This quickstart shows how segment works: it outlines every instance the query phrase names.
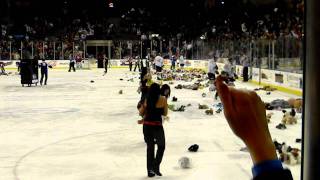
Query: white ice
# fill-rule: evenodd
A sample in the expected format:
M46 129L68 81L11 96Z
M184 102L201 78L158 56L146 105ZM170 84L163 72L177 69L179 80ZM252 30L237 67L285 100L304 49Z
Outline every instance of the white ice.
M42 87L21 87L19 75L0 76L0 180L132 180L149 179L146 175L146 146L143 139L142 126L137 124L138 116L136 106L140 96L137 92L139 79L135 78L134 82L126 81L132 77L138 77L138 73L132 74L126 69L111 69L107 76L102 76L102 70L86 70L68 73L62 70L49 70L48 86ZM244 145L231 131L222 113L211 116L205 115L204 110L198 110L198 103L214 105L213 94L204 98L200 95L208 90L193 91L189 90L176 90L172 85L172 96L178 97L178 102L169 104L183 105L191 103L192 107L187 107L185 112L169 112L170 120L164 124L166 139L166 151L160 168L164 176L154 179L173 180L247 180L252 178L251 171L252 164L249 153L239 151ZM272 136L280 142L284 141L291 146L301 148L300 144L295 143L295 138L301 138L301 114L297 125L288 125L288 130L279 130L274 127L281 122L282 112L278 111L273 117L269 125ZM274 91L269 97L263 92L259 92L263 100L271 101L277 98L287 99L294 96ZM192 169L180 169L177 162L183 155L192 159ZM295 179L300 179L300 165L289 166ZM187 148L193 144L197 144L201 147L197 153L188 153ZM257 86L236 82L237 87L252 89ZM123 90L124 94L118 95L119 90ZM92 79L95 83L89 83Z

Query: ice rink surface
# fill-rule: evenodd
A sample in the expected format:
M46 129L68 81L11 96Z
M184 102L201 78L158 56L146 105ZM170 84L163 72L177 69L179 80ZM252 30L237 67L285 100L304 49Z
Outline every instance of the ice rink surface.
M107 76L102 76L104 70L85 70L69 73L62 70L49 70L48 86L42 87L21 87L19 75L0 76L0 180L138 180L147 179L146 166L146 146L143 139L142 126L137 124L138 116L136 106L140 96L137 92L138 84L138 73L132 74L126 69L111 69ZM222 113L211 116L205 115L204 110L198 110L198 103L210 105L216 104L212 93L204 98L200 95L204 92L208 93L207 89L197 91L173 89L177 82L172 87L172 96L178 97L178 102L174 103L170 100L167 104L185 105L191 103L192 107L187 107L185 112L169 112L170 121L164 123L166 139L166 149L161 168L164 177L157 177L153 179L172 180L248 180L252 178L251 171L252 164L249 153L240 151L244 145L231 131ZM273 138L281 142L285 141L293 147L301 148L301 144L294 143L296 138L301 138L301 114L298 114L298 125L287 125L287 130L279 130L274 127L281 122L282 112L278 110L272 118L269 127ZM274 91L269 97L263 90L257 93L267 102L278 98L287 99L294 96ZM192 159L192 169L181 169L178 165L178 161L183 155ZM300 165L289 166L295 179L300 179ZM187 148L193 144L197 144L201 147L197 153L188 153ZM253 89L257 86L237 82L236 86L242 88ZM134 82L126 81L132 77L136 77ZM118 94L119 90L123 90L123 95Z

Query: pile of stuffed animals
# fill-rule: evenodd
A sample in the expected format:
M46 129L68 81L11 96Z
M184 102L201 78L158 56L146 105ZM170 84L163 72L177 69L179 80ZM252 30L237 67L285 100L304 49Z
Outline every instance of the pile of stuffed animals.
M206 73L205 71L201 69L198 69L184 70L179 69L174 72L170 70L163 70L162 76L162 80L165 81L174 81L172 80L181 81L190 82L195 79L205 80L206 78Z

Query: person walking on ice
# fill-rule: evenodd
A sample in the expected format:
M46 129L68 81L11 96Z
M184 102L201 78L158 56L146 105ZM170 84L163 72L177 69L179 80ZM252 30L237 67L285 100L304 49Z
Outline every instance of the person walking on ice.
M70 55L69 58L70 62L69 63L69 68L68 72L72 72L71 71L72 68L74 72L76 71L75 68L75 64L76 62L72 55Z
M160 165L162 161L165 149L165 137L164 130L162 124L162 116L167 116L168 110L167 100L165 96L161 96L160 84L154 83L150 86L146 100L144 100L139 108L139 114L144 118L137 123L143 123L143 129L144 139L147 145L147 171L148 177L154 177L155 175L162 176L160 169ZM154 152L155 148L155 144L157 144L158 148L155 156Z
M107 74L108 69L109 65L108 67L109 61L108 57L105 56L107 55L103 55L104 62L104 66L105 70L103 77L104 76Z
M181 68L183 70L185 65L185 61L183 56L182 54L179 58L180 69Z
M135 64L134 71L135 73L138 66L139 73L141 70L140 66L141 62L140 57L138 56L136 56L134 60Z
M40 84L42 87L43 81L44 77L45 78L44 83L44 85L47 85L48 73L48 67L51 68L52 68L52 66L47 64L44 59L43 59L41 63L40 62L39 66L41 70L41 75Z

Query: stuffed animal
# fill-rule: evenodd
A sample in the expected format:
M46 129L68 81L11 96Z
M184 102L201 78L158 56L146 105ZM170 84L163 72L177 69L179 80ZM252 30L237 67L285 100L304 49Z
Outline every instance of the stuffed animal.
M173 111L184 112L185 111L185 107L187 107L183 105L178 108L173 110Z
M298 99L290 98L288 101L289 104L291 108L295 108L296 111L300 113L302 112L303 99L302 101L302 99Z
M273 105L272 107L270 103L265 103L265 106L266 110L273 110L274 109Z
M282 123L285 124L297 124L297 119L296 117L291 115L290 113L285 111L286 110L283 110L284 116L283 114Z
M180 168L185 169L191 168L191 159L187 157L183 157L181 158L180 158L178 163L179 163Z
M175 105L171 104L169 104L168 107L169 110L174 111L175 109Z
M206 115L213 115L213 109L211 108L205 111Z
M192 90L198 90L199 89L199 85L197 84L193 84L192 86Z
M209 90L210 92L211 90L211 92L216 90L216 87L214 85L210 85Z
M120 90L119 93L120 95L123 94L123 90Z
M300 164L301 162L300 150L296 148L291 148L289 145L289 148L288 146L286 150L285 147L281 154L280 155L280 160L286 164L289 165L293 165Z
M264 86L264 87L260 89L262 90L269 91L273 91L278 90L276 88L269 86Z
M276 145L276 150L277 150L280 156L280 160L284 163L290 165L294 165L299 164L301 163L301 159L300 150L296 148L292 148L291 146L287 146L284 142L281 144L276 141L274 141L275 147Z
M173 102L177 102L178 100L179 99L174 96L172 99Z
M298 111L296 112L302 113L303 100L301 99L296 99L296 101L294 103L294 108Z
M179 84L174 88L177 89L182 89L182 86L183 85Z
M188 148L188 151L193 152L197 152L199 148L199 145L195 144L193 145Z
M274 113L268 113L266 116L267 122L270 123L271 122L271 118Z
M284 125L286 124L281 123L277 125L276 128L281 130L286 129L288 128Z
M201 109L208 109L210 108L206 105L203 105L199 104L198 108Z

